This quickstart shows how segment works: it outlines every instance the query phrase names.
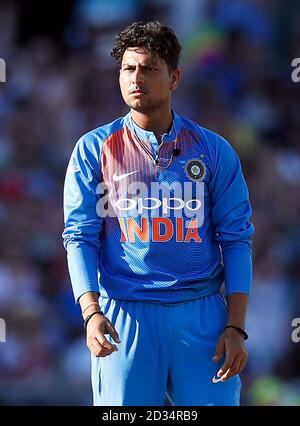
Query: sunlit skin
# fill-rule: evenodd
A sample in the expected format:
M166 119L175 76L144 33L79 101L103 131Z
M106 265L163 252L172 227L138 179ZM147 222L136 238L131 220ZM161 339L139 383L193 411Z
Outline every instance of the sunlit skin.
M170 72L167 63L162 59L154 56L141 47L133 47L127 49L124 53L121 65L119 81L122 95L125 102L131 109L133 120L142 128L153 131L158 135L165 133L170 129L172 123L171 102L171 95L178 85L181 73L179 69Z

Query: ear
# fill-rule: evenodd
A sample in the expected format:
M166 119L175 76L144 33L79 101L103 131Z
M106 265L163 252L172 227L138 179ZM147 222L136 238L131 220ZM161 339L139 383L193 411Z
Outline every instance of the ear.
M171 83L170 90L172 91L176 90L177 87L179 83L181 76L181 70L177 69L171 72Z

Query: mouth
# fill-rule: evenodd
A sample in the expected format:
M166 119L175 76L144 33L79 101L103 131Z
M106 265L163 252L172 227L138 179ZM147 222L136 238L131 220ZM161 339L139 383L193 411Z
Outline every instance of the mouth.
M128 94L133 95L138 95L147 94L147 91L143 89L137 89L130 91L130 93Z

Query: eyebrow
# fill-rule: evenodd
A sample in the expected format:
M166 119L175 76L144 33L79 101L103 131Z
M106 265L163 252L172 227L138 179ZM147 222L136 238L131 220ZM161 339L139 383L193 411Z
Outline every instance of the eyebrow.
M159 63L156 61L150 61L152 62L147 62L143 64L141 64L141 67L158 66L159 66ZM121 66L126 67L124 66L134 67L137 65L135 64L127 63L123 63L123 65Z

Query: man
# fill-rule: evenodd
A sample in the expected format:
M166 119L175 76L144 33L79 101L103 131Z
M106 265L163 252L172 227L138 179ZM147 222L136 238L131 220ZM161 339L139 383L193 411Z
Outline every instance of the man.
M238 157L231 145L220 136L173 112L171 108L171 94L177 87L180 77L178 62L181 47L173 31L159 22L135 22L118 35L111 53L120 65L120 85L123 98L130 110L127 115L84 135L76 144L67 171L64 196L65 222L64 243L68 253L68 263L75 299L79 302L85 322L88 346L92 355L92 384L95 405L163 405L166 392L174 405L238 405L240 390L239 374L245 366L247 357L244 341L247 335L244 329L248 296L251 283L251 237L254 227L249 221L251 211L247 189ZM226 301L220 292L220 287L225 279Z

